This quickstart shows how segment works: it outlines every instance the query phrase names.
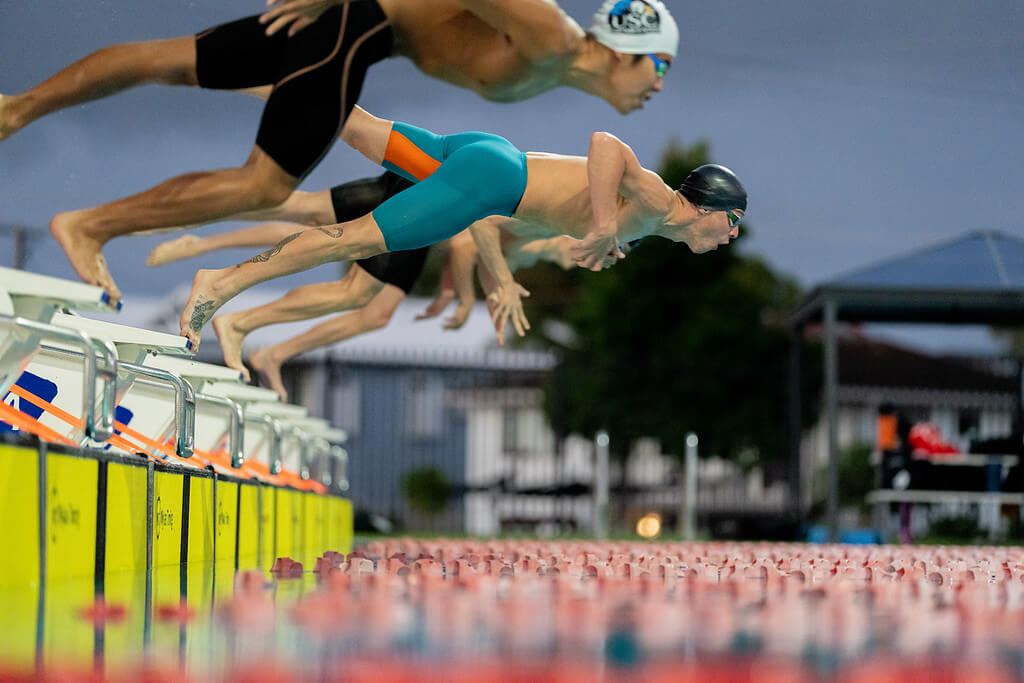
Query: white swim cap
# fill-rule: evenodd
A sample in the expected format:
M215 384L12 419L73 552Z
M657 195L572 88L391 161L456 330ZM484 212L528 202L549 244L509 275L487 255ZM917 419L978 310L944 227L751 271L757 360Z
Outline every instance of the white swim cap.
M606 0L594 17L591 31L599 43L615 51L628 54L667 53L674 57L677 52L679 33L676 23L661 0Z

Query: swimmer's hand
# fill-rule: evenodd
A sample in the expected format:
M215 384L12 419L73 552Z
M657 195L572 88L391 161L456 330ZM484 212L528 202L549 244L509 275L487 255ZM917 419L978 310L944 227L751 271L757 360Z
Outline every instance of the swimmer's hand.
M504 333L507 323L511 321L516 332L519 336L523 336L530 326L523 310L521 298L529 296L530 292L514 281L506 285L500 285L488 297L488 302L494 304L491 313L499 345L504 345Z
M618 240L615 234L606 235L595 232L588 232L583 239L572 245L571 252L576 265L589 270L596 271L609 267L620 259L625 258L625 254L619 246Z
M442 289L441 291L422 313L418 314L414 319L418 321L432 318L441 314L455 298L455 294L454 290L446 289Z
M288 31L288 37L294 36L299 31L313 23L327 10L336 5L343 4L349 0L267 0L268 10L261 15L259 20L261 24L269 24L265 32L268 36L273 35L286 26L291 25Z
M444 321L443 326L444 330L457 330L464 326L472 311L473 302L467 303L459 303L453 315Z

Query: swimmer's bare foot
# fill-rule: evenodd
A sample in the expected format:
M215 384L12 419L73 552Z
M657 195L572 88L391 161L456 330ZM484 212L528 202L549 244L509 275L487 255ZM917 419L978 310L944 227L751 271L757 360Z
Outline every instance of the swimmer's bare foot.
M178 238L161 243L151 250L146 262L147 266L160 266L169 263L193 257L202 253L201 246L203 239L194 235L185 235Z
M0 95L0 141L4 140L16 132L22 127L15 122L11 106L12 100L11 96Z
M191 349L193 353L198 352L201 330L225 301L214 293L214 285L219 272L215 270L199 270L195 275L191 292L180 320L180 334L191 341Z
M51 234L65 253L78 276L88 284L102 287L109 294L111 307L115 307L120 300L121 295L110 274L102 252L104 241L88 235L77 223L82 213L81 210L58 214L51 220L50 227Z
M242 360L242 343L246 333L238 329L233 322L237 319L237 314L226 314L214 318L212 325L220 343L225 363L228 367L241 371L246 382L250 382L250 374Z
M261 349L250 355L249 362L257 374L260 385L273 390L277 392L283 402L287 402L287 393L281 375L281 361L274 357L270 349Z

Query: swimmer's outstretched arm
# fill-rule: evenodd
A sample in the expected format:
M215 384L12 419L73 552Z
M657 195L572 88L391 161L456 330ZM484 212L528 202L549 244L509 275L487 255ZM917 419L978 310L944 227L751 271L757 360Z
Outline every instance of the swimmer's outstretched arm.
M592 270L601 270L603 262L611 261L609 265L625 256L618 246L618 199L620 195L632 200L646 213L667 215L671 205L672 192L657 174L642 167L632 149L612 134L605 132L595 132L591 137L587 163L589 188L594 223L573 251L577 265Z
M477 258L478 251L476 243L471 233L467 230L452 238L452 246L449 256L449 264L457 305L453 316L444 321L443 325L444 329L453 330L460 329L468 319L476 299L473 278L473 271Z
M499 344L504 344L504 332L507 322L511 321L517 334L523 336L530 326L523 310L521 297L529 296L529 292L515 281L502 252L499 227L502 223L513 219L497 216L492 216L475 222L469 229L476 243L482 263L493 276L496 283L496 290L488 296L489 309L493 301L492 316Z
M429 319L438 316L454 301L458 301L455 314L443 322L444 329L456 330L462 327L470 314L475 300L475 291L472 272L476 259L476 244L467 230L435 246L446 249L440 275L439 292L424 311L415 317L417 321Z
M513 273L521 268L531 267L540 261L546 261L556 264L565 271L575 266L571 249L580 240L564 235L555 237L538 239L524 238L518 238L510 242L505 248L504 253L510 269Z

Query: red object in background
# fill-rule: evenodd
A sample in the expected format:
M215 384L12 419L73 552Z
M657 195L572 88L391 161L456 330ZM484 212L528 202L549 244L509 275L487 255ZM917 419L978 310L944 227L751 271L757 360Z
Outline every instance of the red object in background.
M158 620L164 622L169 622L186 623L192 620L196 617L195 611L191 609L184 603L166 603L156 606L155 614Z
M288 557L280 557L276 559L270 573L276 574L281 578L292 578L300 576L303 572L303 565L295 561Z
M940 431L937 426L931 423L917 423L909 430L908 441L915 454L933 455L954 454L959 452L959 448L944 441Z
M123 604L113 603L107 603L101 598L90 605L79 610L79 615L83 620L92 621L97 624L112 622L123 622L127 616L127 609Z

